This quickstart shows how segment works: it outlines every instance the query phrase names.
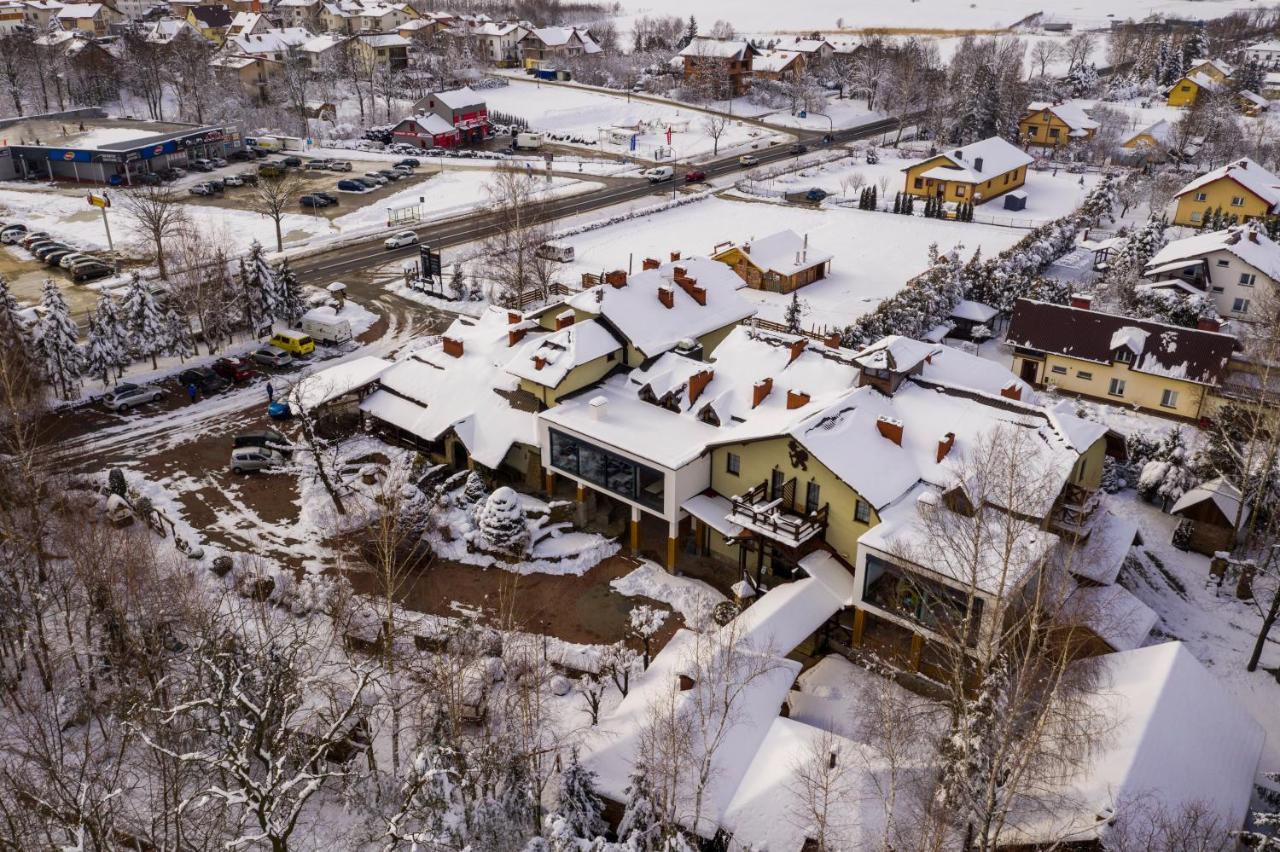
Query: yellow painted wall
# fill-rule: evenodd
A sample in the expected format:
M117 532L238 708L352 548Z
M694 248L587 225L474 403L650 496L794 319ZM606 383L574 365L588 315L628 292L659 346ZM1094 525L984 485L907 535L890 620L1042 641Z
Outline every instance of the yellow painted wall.
M522 378L519 383L520 389L529 393L540 400L548 408L555 406L562 397L599 381L618 363L618 354L614 353L612 360L606 355L573 368L556 388L550 388Z
M1070 137L1071 128L1048 108L1026 114L1019 122L1019 135L1023 143L1044 146L1065 146L1074 141L1084 141L1093 136L1094 131L1090 129L1085 137ZM1059 133L1055 138L1049 132L1055 128ZM1031 134L1031 128L1036 128L1035 134Z
M1219 83L1226 82L1228 78L1227 74L1211 61L1205 61L1192 66L1188 70L1188 75L1197 72L1202 73Z
M1195 103L1200 89L1199 85L1187 77L1183 77L1175 83L1167 98L1167 105L1174 107L1190 107Z
M975 204L981 204L1004 193L1021 187L1025 181L1026 167L1022 166L1010 172L995 175L980 184L971 184L955 181L946 181L944 200L948 202L971 202ZM939 165L954 165L953 161L944 156L938 156L907 168L905 174L905 193L919 197L925 198L935 196L938 182L932 179L922 178L924 186L916 187L915 182L923 173Z
M1227 177L1223 177L1193 191L1179 196L1175 215L1173 220L1174 224L1198 227L1201 222L1192 219L1193 214L1210 214L1220 205L1225 216L1236 215L1242 222L1248 219L1267 217L1269 209L1267 203L1235 181ZM1233 206L1233 198L1243 199L1240 206ZM1197 199L1202 194L1205 198Z
M1037 377L1038 382L1054 385L1069 392L1168 415L1192 419L1199 418L1206 391L1205 386L1181 380L1132 371L1126 363L1102 364L1048 353ZM1176 405L1172 408L1161 405L1162 394L1167 388L1178 393ZM1109 393L1110 383L1114 377L1125 382L1123 396L1114 396ZM1013 369L1017 375L1021 375L1022 361L1031 360L1015 354ZM1054 372L1054 367L1064 369L1065 373ZM1088 378L1079 376L1081 372L1088 374Z
M775 468L782 470L785 479L796 478L796 505L790 508L798 513L803 511L807 483L814 480L820 487L819 504L828 504L829 525L825 535L826 543L851 565L856 559L857 539L880 520L872 507L869 524L853 520L858 494L810 454L803 470L792 465L789 449L789 438L774 438L744 444L735 444L714 448L711 459L711 480L713 489L726 498L746 492L760 483L769 481ZM740 473L736 476L727 472L727 456L730 452L740 456ZM713 550L722 555L732 556L736 553L722 544L719 536L711 536Z

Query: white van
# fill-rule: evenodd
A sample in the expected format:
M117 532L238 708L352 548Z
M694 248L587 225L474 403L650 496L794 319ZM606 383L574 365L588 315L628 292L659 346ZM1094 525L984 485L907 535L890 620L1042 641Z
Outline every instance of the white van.
M535 150L542 147L544 139L543 134L532 132L520 132L516 134L513 144L513 147L518 150L526 149L531 150Z
M324 319L304 316L302 320L302 331L315 340L331 344L340 344L351 340L353 336L349 322L342 318Z
M641 174L652 183L657 183L672 179L674 176L674 169L669 166L661 166L647 170Z
M564 263L572 262L575 258L575 251L573 246L564 244L554 243L544 243L538 247L535 253L538 257Z

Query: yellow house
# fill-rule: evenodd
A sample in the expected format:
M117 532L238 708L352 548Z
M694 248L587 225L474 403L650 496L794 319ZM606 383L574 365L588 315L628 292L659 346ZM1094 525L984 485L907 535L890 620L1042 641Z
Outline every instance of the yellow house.
M1099 125L1085 113L1084 109L1076 102L1031 102L1019 123L1019 137L1023 144L1051 147L1059 147L1093 138Z
M1135 154L1140 154L1153 161L1163 161L1174 146L1175 134L1175 127L1165 119L1161 119L1156 122L1138 131L1121 143L1121 148Z
M187 21L204 37L209 41L217 45L222 45L226 39L226 34L234 18L231 11L222 6L209 6L201 5L190 8L187 13Z
M56 19L63 30L74 29L90 33L99 37L107 35L110 24L124 21L124 16L112 6L104 3L74 3L64 5L56 11Z
M543 409L555 406L559 398L601 381L609 372L621 364L622 345L599 320L590 318L577 323L574 311L562 305L556 316L556 329L552 334L540 336L523 345L506 365L506 371L520 379L520 389L537 400ZM531 322L513 311L508 317L513 323L508 335L513 344L522 341Z
M1184 186L1174 197L1176 209L1172 220L1174 224L1199 227L1205 218L1220 208L1224 215L1235 218L1239 222L1260 218L1264 219L1280 214L1280 178L1268 171L1250 158L1245 157L1202 175Z
M912 164L904 168L906 193L918 197L935 197L951 203L967 202L979 204L1024 185L1027 166L1034 160L1031 156L1002 138L992 137Z
M775 292L787 293L827 277L833 255L809 244L808 235L803 237L788 229L763 238L736 244L719 244L713 251L712 258L731 267L750 288Z
M1223 84L1207 73L1200 71L1192 71L1180 78L1170 89L1167 96L1167 105L1174 107L1188 108L1194 105L1202 92L1214 93L1223 90Z
M1088 297L1075 297L1071 306L1021 299L1016 303L1006 340L1015 347L1014 370L1026 382L1059 388L1070 393L1169 416L1195 420L1207 415L1208 396L1224 381L1236 343L1235 337L1217 332L1181 327L1090 310Z
M1191 74L1200 73L1220 84L1226 83L1234 72L1234 67L1218 59L1199 59L1194 61L1186 73Z

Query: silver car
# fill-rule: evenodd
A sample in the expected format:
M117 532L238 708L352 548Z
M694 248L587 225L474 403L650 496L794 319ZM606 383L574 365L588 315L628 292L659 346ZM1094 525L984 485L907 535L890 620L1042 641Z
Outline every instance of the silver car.
M165 396L165 392L161 389L151 385L138 385L130 383L120 383L103 397L103 401L107 408L122 414L127 414L133 407L158 401Z
M239 474L255 471L267 470L284 466L288 461L282 452L265 447L250 446L233 449L231 454L230 465L233 472Z
M272 367L284 367L289 366L292 362L292 358L290 354L274 347L269 347L260 349L254 351L250 356L253 361L261 365Z

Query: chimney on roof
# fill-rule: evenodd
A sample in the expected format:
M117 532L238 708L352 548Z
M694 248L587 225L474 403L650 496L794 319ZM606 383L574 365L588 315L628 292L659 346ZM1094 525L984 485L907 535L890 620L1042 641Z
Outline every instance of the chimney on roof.
M1202 331L1215 332L1219 332L1221 327L1219 320L1215 317L1203 316L1197 320L1197 329Z
M793 363L805 350L808 342L806 338L800 338L789 345L790 356L788 364Z
M617 287L625 286L629 277L625 270L613 270L605 274L605 281L608 283Z
M983 163L983 157L979 157L974 159L974 170L979 173L982 171Z
M683 277L676 279L675 283L702 307L706 305L706 289L698 286L695 279Z
M753 400L752 405L753 409L759 406L769 394L772 388L772 377L757 382L753 387L753 392L752 396Z
M674 308L674 292L671 285L663 284L658 287L657 293L659 301L668 309Z
M687 277L687 269L682 266L677 266L672 269L673 280L678 281Z
M937 448L936 461L940 463L949 453L954 446L955 436L954 432L947 432L942 439L939 440Z
M523 339L527 333L527 329L523 327L519 328L513 328L508 330L508 346L513 347Z
M507 316L508 324L516 324L521 322L523 318L519 312L513 310L509 310Z
M446 354L456 358L461 358L464 352L464 346L463 341L449 336L443 336L443 349Z
M657 259L651 258L645 258L642 263L642 270L646 271L660 268L661 264Z
M593 420L599 421L604 419L607 412L608 399L604 396L596 396L590 400L588 404L591 410L591 415Z
M786 406L788 410L793 410L802 407L810 402L812 396L802 391L788 390L787 397Z
M1088 294L1078 293L1072 293L1069 298L1070 307L1087 310L1091 309L1092 301L1092 296Z
M714 370L707 369L698 372L692 375L688 381L688 392L690 405L694 404L712 380L714 376Z
M545 368L548 362L546 358L540 354L538 354L533 357L535 370L539 371Z
M891 417L882 415L877 418L876 426L879 432L882 436L901 446L903 434L903 425L901 421Z
M567 311L556 317L556 329L557 331L573 325L575 321L575 315L568 311Z
M673 251L675 252L670 252L670 260L673 262L681 260L681 252L677 251Z
M1009 385L1001 389L1000 394L1002 397L1016 401L1021 401L1022 391L1021 387L1015 383L1010 383Z
M837 332L832 332L823 337L823 342L826 347L837 349L841 347L841 335Z

